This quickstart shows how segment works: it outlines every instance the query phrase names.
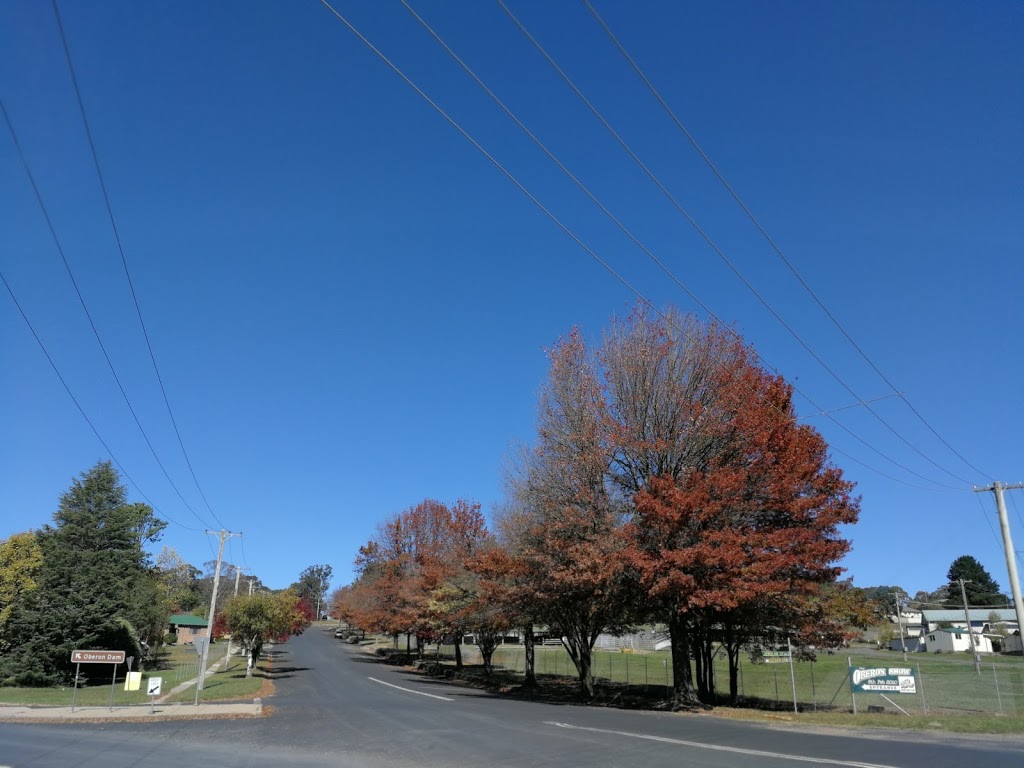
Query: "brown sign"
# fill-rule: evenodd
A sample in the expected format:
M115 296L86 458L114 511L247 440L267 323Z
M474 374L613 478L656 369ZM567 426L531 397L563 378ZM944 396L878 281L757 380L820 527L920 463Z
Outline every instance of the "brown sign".
M120 664L125 662L125 651L96 650L73 650L71 656L71 663L107 663Z

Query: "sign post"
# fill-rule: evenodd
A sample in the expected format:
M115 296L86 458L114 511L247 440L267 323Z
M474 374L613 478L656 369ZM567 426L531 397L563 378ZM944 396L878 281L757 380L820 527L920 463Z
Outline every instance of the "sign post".
M151 699L151 714L154 714L155 698L160 695L162 686L162 677L150 677L147 681L147 695L149 695Z
M125 651L97 650L72 650L71 655L71 662L76 665L71 711L75 712L76 695L81 663L106 663L113 664L116 680L116 666L125 662ZM111 697L111 710L113 699L113 684L112 682Z
M80 667L80 663L76 662L76 670L74 680L73 690L73 694L71 706L71 712L74 713L75 712L75 708L77 689L77 684L79 679Z

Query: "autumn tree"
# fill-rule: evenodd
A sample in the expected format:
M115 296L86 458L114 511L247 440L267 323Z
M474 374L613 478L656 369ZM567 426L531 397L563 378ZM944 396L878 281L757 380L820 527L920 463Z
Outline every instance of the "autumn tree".
M623 627L631 612L619 555L623 543L617 532L621 522L622 503L610 481L611 448L605 426L605 405L597 375L581 334L576 330L551 349L549 373L540 397L537 442L509 477L514 512L502 522L516 558L532 564L520 574L543 580L542 584L526 582L537 618L559 635L576 669L582 695L593 696L592 649L600 632Z
M749 360L745 349L721 329L669 313L655 320L638 311L624 327L613 328L601 353L609 385L611 428L617 449L614 467L618 483L633 496L634 508L625 532L628 559L657 619L668 624L672 646L675 704L691 705L698 697L708 700L713 683L712 651L728 618L765 616L758 603L792 601L815 595L819 585L834 581L840 571L834 565L850 547L839 535L839 526L856 521L858 505L840 471L829 464L826 444L815 430L798 424L791 403L791 388L779 377L767 374ZM689 659L696 664L696 691Z

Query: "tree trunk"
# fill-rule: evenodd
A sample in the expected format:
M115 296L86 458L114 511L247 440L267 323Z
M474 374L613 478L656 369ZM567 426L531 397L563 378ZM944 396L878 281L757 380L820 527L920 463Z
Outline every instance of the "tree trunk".
M580 684L580 695L593 699L594 689L592 673L592 645L582 633L580 637L566 636L562 641L575 666Z
M463 662L461 650L461 631L455 633L454 649L455 655L456 669L463 669Z
M417 658L423 660L423 649L425 642L425 636L421 634L417 633L416 635L417 645Z
M699 703L693 689L693 682L689 651L690 640L686 618L675 612L669 622L670 645L673 669L673 681L672 702L673 708L689 708Z
M524 630L524 685L531 688L537 686L537 682L535 668L535 641L532 624Z
M738 674L740 645L737 640L731 624L726 626L725 644L727 649L729 673L729 704L736 705L738 698Z
M406 655L409 656L411 655L411 633L406 632Z

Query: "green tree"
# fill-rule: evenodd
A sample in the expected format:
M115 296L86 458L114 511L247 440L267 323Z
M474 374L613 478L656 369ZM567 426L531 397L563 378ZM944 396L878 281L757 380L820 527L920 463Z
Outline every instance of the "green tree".
M249 659L245 676L250 677L266 642L275 639L283 639L301 630L305 620L298 609L299 598L291 591L275 593L258 593L233 597L226 602L222 613L224 621L234 640L242 643L246 647Z
M8 640L12 650L4 656L0 673L18 684L47 685L69 680L74 669L70 659L72 649L120 649L144 662L145 647L159 643L165 614L151 563L143 545L157 540L166 523L157 519L148 505L127 502L127 493L111 463L104 460L72 482L70 489L62 495L51 525L47 525L36 535L43 559L36 579L38 586L15 604L7 624Z
M36 589L36 577L42 562L42 554L35 533L30 531L13 535L0 543L0 653L5 650L5 630L16 603L24 596Z
M293 587L300 598L305 598L311 605L316 607L315 618L319 619L322 606L326 604L326 597L330 584L330 580L333 574L332 565L311 565L301 573L298 581Z
M963 608L963 601L958 579L963 579L969 582L964 585L968 606L987 607L1005 605L1006 599L1001 592L998 584L977 559L969 555L964 555L953 561L947 575L949 583L946 604L948 608Z

